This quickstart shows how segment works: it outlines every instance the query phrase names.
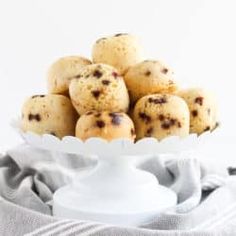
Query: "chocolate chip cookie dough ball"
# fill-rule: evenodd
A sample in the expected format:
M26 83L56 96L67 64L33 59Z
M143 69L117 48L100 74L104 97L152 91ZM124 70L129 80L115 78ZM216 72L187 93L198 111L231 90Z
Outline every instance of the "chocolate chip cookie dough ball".
M108 64L116 68L119 72L119 73L124 74L129 67L141 61L142 59L142 55L141 48L137 39L137 38L129 34L117 34L115 35L110 37L104 38L97 40L93 47L92 54L93 62L96 63L101 63Z
M83 67L92 63L87 59L83 57L75 56L67 56L69 57L65 57L61 58L52 64L50 68L49 68L47 80L48 84L48 89L49 93L54 94L68 94L68 91L70 80L78 75Z
M139 63L129 68L127 72L124 77L127 87L129 91L131 101L134 102L145 95L157 93L172 93L177 90L177 86L173 79L173 72L168 66L163 63L159 61L150 60L146 60Z
M24 132L29 131L39 134L51 134L61 138L65 136L74 136L76 123L78 116L71 103L69 99L62 95L38 95L30 98L24 103L22 110L22 118L21 127Z
M186 102L188 105L190 112L190 132L200 134L204 132L209 130L213 130L216 126L218 120L217 119L217 105L216 100L213 94L210 93L210 92L200 88L189 88L191 89L186 89L178 92L177 94L183 98Z
M189 112L188 107L185 101L179 97L172 95L168 95L157 94L153 95L148 95L140 99L137 103L134 110L134 122L136 130L137 138L140 139L146 137L154 137L160 140L168 136L177 136L184 137L189 134Z
M69 89L70 96L73 104L77 111L81 115L91 110L103 111L104 110L118 112L127 112L129 105L129 97L126 86L124 82L123 77L119 75L116 69L108 65L102 64L94 64L86 67L82 72L77 78L72 80Z
M92 137L99 137L105 139L109 141L113 139L122 138L127 138L133 140L135 139L135 134L134 125L132 121L125 113L112 112L102 111L104 112L90 111L80 117L77 123L76 128L76 137L81 138L79 139L85 140Z

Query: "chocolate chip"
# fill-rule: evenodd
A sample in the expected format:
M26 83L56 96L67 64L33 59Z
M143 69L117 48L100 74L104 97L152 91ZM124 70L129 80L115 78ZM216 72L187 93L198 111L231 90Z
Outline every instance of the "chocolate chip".
M112 118L112 124L116 125L120 125L121 121L121 117L120 116L116 116Z
M96 121L96 125L100 128L106 127L105 126L105 122L101 120L97 120L99 121Z
M35 114L29 114L28 117L29 121L36 120L38 123L41 119L41 116L38 114L33 115Z
M35 95L31 97L33 99L37 97L45 97L45 95Z
M112 72L112 75L115 79L119 76L117 72Z
M107 85L109 85L111 82L112 81L106 80L102 80L102 84Z
M165 74L167 74L169 70L167 68L163 68L161 72Z
M111 116L111 121L113 125L120 125L121 121L121 117L122 115L118 113L112 112L114 113L109 113L110 118Z
M114 37L120 37L118 36L129 35L126 33L117 33L119 34L115 34Z
M92 115L93 113L93 111L90 111L85 114L87 115Z
M149 103L160 104L168 103L167 102L167 101L166 97L162 97L160 98L150 98L148 99Z
M173 119L173 118L169 120L171 126L175 125L176 121L176 119Z
M181 128L182 126L180 122L178 122L178 127Z
M210 130L210 126L207 126L204 130L204 132L209 131Z
M151 75L151 71L149 70L148 69L145 73L145 76L150 76Z
M77 79L78 79L82 77L83 76L79 74L74 77Z
M193 117L197 117L198 115L198 111L197 110L193 110L191 113Z
M100 95L101 92L98 90L95 90L91 91L91 92L96 99L98 99Z
M96 113L98 114L93 115L98 118L99 117L101 116L101 113Z
M117 112L110 112L109 115L111 117L117 116L121 116L123 115Z
M40 122L39 121L41 120L41 116L38 114L36 114L35 117L36 121Z
M163 122L161 125L162 128L165 129L169 129L170 127L170 123L168 122Z
M51 135L56 136L56 133L54 132L50 132Z
M34 115L30 114L28 116L28 120L30 121L34 119Z
M165 119L165 116L161 114L161 115L158 116L159 120L162 121Z
M164 97L163 97L159 99L154 99L154 103L156 104L160 104L167 103L167 99Z
M132 136L136 135L135 134L135 131L132 127L130 131Z
M170 118L166 118L161 125L162 128L165 129L169 129L170 127L175 125L177 121L176 119Z
M196 103L202 106L203 104L203 99L205 98L201 97L196 97L195 99L195 103Z
M149 127L151 128L147 129L146 134L145 136L150 137L154 130L153 127Z
M149 123L151 121L151 117L146 114L147 113L141 112L140 111L139 116L145 123Z
M99 79L101 76L102 78L102 74L103 75L101 71L97 70L96 69L93 73L93 76Z

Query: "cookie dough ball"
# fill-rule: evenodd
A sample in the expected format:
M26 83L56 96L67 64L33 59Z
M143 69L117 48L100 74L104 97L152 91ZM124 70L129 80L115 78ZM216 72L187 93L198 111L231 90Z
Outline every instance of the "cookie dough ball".
M133 140L135 139L135 134L134 125L131 119L124 113L112 112L102 111L104 112L90 111L85 114L81 116L77 123L76 128L76 137L81 138L79 139L85 140L92 137L99 137L105 139L109 141L113 139L122 138L127 138Z
M191 89L186 89L178 92L177 94L183 98L186 102L188 105L190 112L190 132L193 133L201 134L205 131L212 130L216 127L217 121L217 105L216 100L213 94L210 93L210 92L200 88L189 88Z
M131 101L134 102L140 98L146 95L157 93L172 93L177 90L177 86L173 79L173 71L166 65L159 61L150 60L146 60L139 63L129 68L127 72L124 77L127 87L129 91Z
M126 86L122 77L118 74L117 70L112 67L108 65L102 64L94 64L86 67L82 72L77 78L72 80L69 89L70 96L73 104L77 111L81 115L91 110L103 111L103 110L119 112L127 112L129 105L129 97Z
M137 138L140 139L146 137L154 137L160 140L168 136L177 136L184 137L189 134L189 112L188 107L185 101L178 96L170 95L155 94L153 95L148 95L140 99L137 103L134 110L134 121L136 130Z
M130 66L134 65L142 60L142 55L141 48L137 39L137 38L129 34L117 34L115 35L110 37L104 38L97 40L93 47L92 54L93 62L96 63L101 63L108 64L116 68L119 72L119 73L124 74Z
M38 96L33 96L26 101L23 106L22 111L22 118L21 127L24 132L29 131L39 134L51 134L61 138L65 136L74 136L76 123L78 117L69 99L62 95L36 95Z
M69 84L72 78L76 77L84 66L91 64L91 62L87 59L82 57L76 56L67 56L69 57L65 57L61 58L52 64L50 68L49 68L47 80L48 84L48 89L49 93L54 94L68 94L68 92Z

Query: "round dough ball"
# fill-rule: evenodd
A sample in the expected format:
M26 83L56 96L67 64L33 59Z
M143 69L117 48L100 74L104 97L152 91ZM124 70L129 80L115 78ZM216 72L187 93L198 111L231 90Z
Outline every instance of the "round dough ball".
M213 130L216 126L217 122L217 103L215 98L213 94L208 91L204 89L198 88L189 88L191 89L186 89L178 92L177 94L185 100L188 105L190 112L190 132L200 134L204 132L209 130Z
M130 66L134 65L142 60L142 54L140 45L136 37L133 36L129 34L117 34L115 35L110 37L104 38L102 38L96 41L93 47L92 54L93 62L96 63L102 63L110 65L114 67L118 70L120 74L124 74Z
M91 61L83 57L75 56L67 56L69 57L65 57L61 58L52 64L50 68L49 68L47 80L48 84L48 89L49 93L54 94L58 94L67 95L68 93L69 84L72 78L76 77L85 66L91 64Z
M133 140L135 139L135 133L133 121L124 113L112 112L102 111L104 112L90 111L80 117L77 123L76 128L76 137L81 138L79 139L85 140L92 137L99 137L105 139L109 141L113 139L122 138L127 138Z
M131 101L134 102L146 95L157 93L172 93L177 90L177 86L173 79L173 71L166 65L159 61L150 60L146 60L131 67L130 67L124 77L127 87L129 91Z
M155 94L153 95L148 95L140 99L137 103L134 110L134 121L136 130L137 138L140 139L146 137L154 137L160 140L166 137L171 136L177 136L184 137L189 134L189 112L188 107L185 101L179 97L172 95Z
M51 134L61 138L65 136L74 136L76 123L78 116L69 99L62 95L36 95L28 99L24 104L22 110L22 118L21 127L24 132L29 131L39 134Z
M116 69L108 65L102 64L94 64L86 67L77 79L73 79L69 87L69 91L72 102L77 111L81 115L91 110L103 111L104 110L116 112L127 112L129 105L129 97L127 89L123 79L118 73Z

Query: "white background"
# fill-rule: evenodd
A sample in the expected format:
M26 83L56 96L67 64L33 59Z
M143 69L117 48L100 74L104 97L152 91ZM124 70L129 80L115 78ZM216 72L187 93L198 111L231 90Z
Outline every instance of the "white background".
M15 145L21 141L8 124L12 118L19 116L22 103L26 97L35 94L46 93L46 72L49 65L57 58L66 55L76 54L90 57L91 47L97 38L114 33L127 32L135 34L140 37L146 53L146 57L160 59L171 65L175 70L177 79L184 85L193 86L197 85L205 87L215 92L219 99L223 137L236 137L236 95L235 91L236 69L236 38L235 31L236 13L235 1L225 0L141 0L137 1L131 0L83 0L0 0L0 125L0 149L6 149Z

